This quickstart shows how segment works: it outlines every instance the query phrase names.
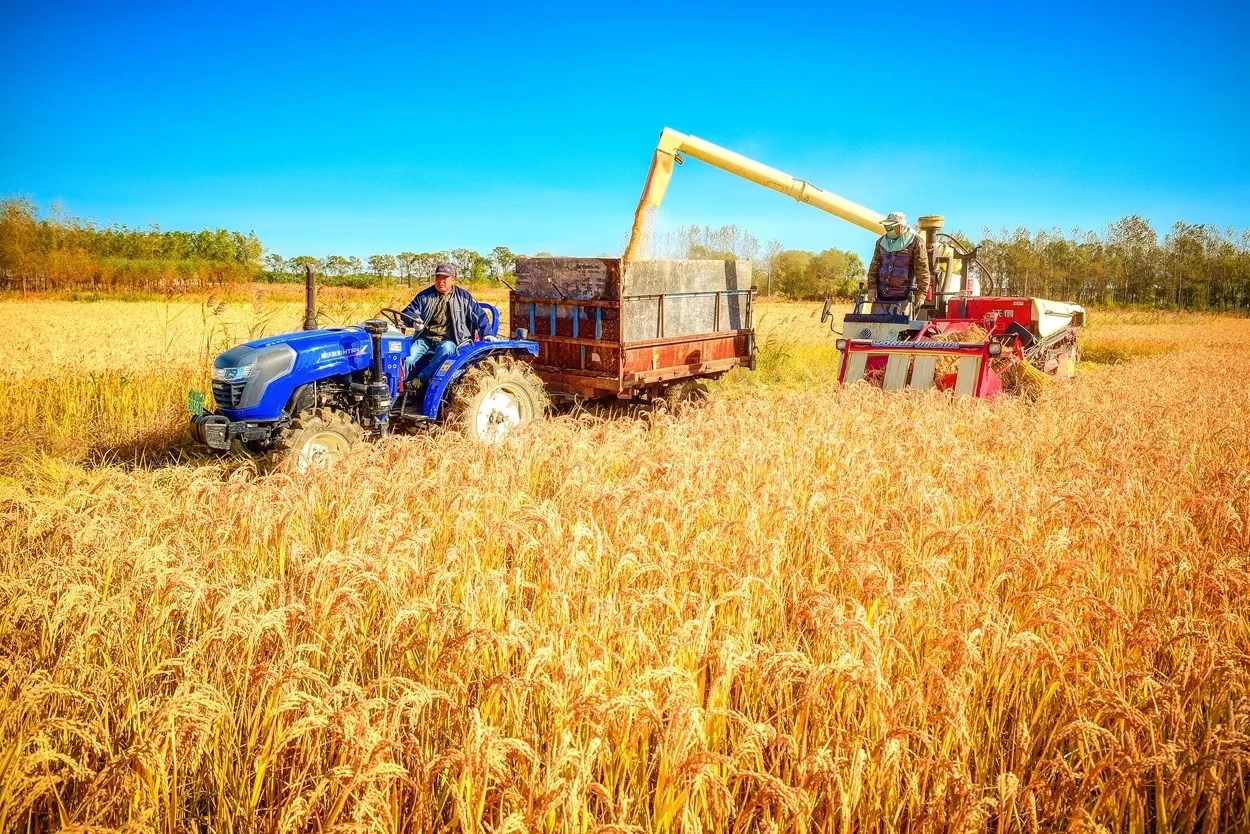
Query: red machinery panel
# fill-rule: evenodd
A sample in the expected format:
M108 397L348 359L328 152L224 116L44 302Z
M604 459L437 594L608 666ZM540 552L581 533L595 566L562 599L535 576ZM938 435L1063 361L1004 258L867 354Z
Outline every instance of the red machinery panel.
M997 313L997 320L991 332L996 334L1005 333L1010 323L1016 322L1033 333L1037 333L1037 322L1033 321L1034 307L1032 298L983 296L951 301L948 310L948 317L964 319L980 322L988 315Z

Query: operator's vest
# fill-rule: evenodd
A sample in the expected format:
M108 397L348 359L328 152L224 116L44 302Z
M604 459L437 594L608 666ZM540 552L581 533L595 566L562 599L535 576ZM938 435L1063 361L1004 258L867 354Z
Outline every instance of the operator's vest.
M914 282L913 261L921 238L917 234L910 245L896 252L890 252L880 247L881 260L876 278L877 288L877 298L884 301L901 301L908 300L912 291Z

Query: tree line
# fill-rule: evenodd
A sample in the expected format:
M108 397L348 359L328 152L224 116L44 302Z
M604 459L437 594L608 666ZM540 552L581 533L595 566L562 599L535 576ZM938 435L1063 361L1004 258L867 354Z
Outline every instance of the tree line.
M507 246L496 246L487 255L466 248L420 253L406 251L395 254L374 254L363 260L356 256L330 255L322 257L303 255L287 258L273 251L264 256L265 271L260 280L275 282L302 281L305 267L311 267L318 275L329 278L329 283L350 286L370 286L380 282L404 282L408 287L431 280L438 263L451 263L456 266L458 278L465 281L480 282L512 273L517 257Z
M762 248L756 235L735 225L715 227L692 225L654 235L645 249L646 257L754 260L756 283L762 292L798 298L810 298L833 294L848 298L864 275L864 264L856 253L832 248L819 253L785 249L779 240L770 240ZM341 255L284 257L276 253L266 254L263 281L286 282L302 281L304 266L310 266L330 284L364 287L387 281L401 281L410 286L430 280L438 263L449 262L456 266L460 281L479 282L512 274L518 255L506 246L496 246L486 255L464 248L435 252L372 255L365 259ZM550 256L545 252L538 252L537 257Z
M1122 304L1228 310L1250 310L1250 231L1177 221L1162 238L1145 218L1132 215L1109 224L1102 232L1074 229L1066 233L1059 229L1034 231L1021 227L1012 231L982 232L979 258L992 275L1001 294L1042 297L1088 304Z
M42 219L32 201L20 197L0 200L0 289L31 291L82 289L106 291L143 289L150 290L172 284L190 287L205 287L254 280L264 248L255 234L219 229L194 232L163 231L158 228L133 229L118 225L100 226L65 215L55 208Z
M1136 305L1250 311L1250 230L1177 222L1162 237L1142 216L1130 215L1107 225L1102 231L1074 229L1066 233L1058 229L1033 231L1022 226L1012 231L983 229L979 238L957 232L951 234L969 248L976 247L979 260L999 294L1038 297L1096 305ZM783 248L775 239L761 247L755 236L733 225L719 228L688 226L656 237L654 248L661 257L736 257L756 260L758 288L795 298L852 297L867 276L860 253L833 248L818 252Z
M366 258L336 254L285 256L265 249L255 234L220 229L191 232L98 225L67 216L55 208L42 218L32 201L19 197L0 200L0 291L150 291L195 289L255 281L301 281L305 266L311 266L325 283L362 287L385 283L424 284L440 261L454 263L462 281L483 281L512 273L518 255L504 245L483 253L470 249L371 255ZM1134 215L1117 220L1101 230L983 230L979 237L955 233L966 245L978 247L979 259L1000 294L1043 297L1094 305L1122 304L1250 311L1250 230L1177 222L1162 236L1144 218ZM719 227L692 225L653 235L646 250L650 257L751 259L755 264L756 287L762 292L795 298L850 297L866 276L862 254L833 247L819 252L786 248L776 239L762 244L754 234L733 224Z

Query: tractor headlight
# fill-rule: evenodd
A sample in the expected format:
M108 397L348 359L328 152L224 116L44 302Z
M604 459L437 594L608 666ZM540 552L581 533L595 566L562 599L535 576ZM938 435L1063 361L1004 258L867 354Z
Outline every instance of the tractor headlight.
M838 351L843 352L846 350L848 342L845 338L840 339L836 339L835 346Z
M214 366L213 373L213 379L217 381L226 382L237 382L247 379L250 375L254 367L254 363L242 366L219 368Z
M994 342L988 346L988 354L991 356L999 356L1002 352L1002 343Z

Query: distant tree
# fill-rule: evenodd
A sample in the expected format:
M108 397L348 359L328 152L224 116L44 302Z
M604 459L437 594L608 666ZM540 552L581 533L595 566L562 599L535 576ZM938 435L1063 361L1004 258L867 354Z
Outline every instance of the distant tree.
M1154 295L1158 281L1158 235L1145 219L1137 215L1131 215L1109 225L1106 234L1107 249L1113 264L1113 274L1116 285L1116 300L1122 303L1129 303L1143 301Z
M236 232L231 232L231 238L234 245L233 260L243 264L253 264L259 268L262 262L262 255L265 249L253 230L246 235Z
M784 251L784 245L778 240L772 239L765 243L762 260L762 266L766 279L766 291L768 295L772 295L772 285L775 268L778 256Z
M340 255L327 255L324 261L324 270L327 275L334 277L343 277L348 275L352 265L350 260Z
M401 276L406 282L407 286L411 287L413 278L419 266L419 254L409 251L403 251L397 257L397 266Z
M323 262L315 257L306 255L302 255L290 259L288 263L295 271L303 273L305 266L311 267L315 272L320 273L325 271Z
M347 274L354 275L358 275L363 272L364 266L360 258L356 256L350 256L347 260Z
M435 270L438 265L448 260L444 252L429 252L418 255L418 264L416 275L424 281L428 281L432 279Z
M282 274L288 272L288 265L286 260L279 253L270 253L265 256L264 260L267 268L271 273Z
M480 281L490 278L494 273L494 263L492 259L484 256L474 251L470 256L469 270L468 275L471 280Z
M397 260L394 255L384 254L369 256L368 260L370 271L380 279L392 277L397 267Z
M844 298L853 297L858 283L865 273L862 261L857 253L832 248L823 251L814 257L808 267L808 273L805 288L806 292L816 296L833 295Z
M1210 231L1205 225L1176 222L1165 240L1165 267L1169 276L1169 300L1179 306L1194 304L1199 287L1206 287L1210 282L1207 254L1211 248Z
M25 279L32 266L31 262L38 251L38 240L40 224L38 220L38 211L33 201L24 197L7 198L0 205L0 269L23 276L23 292L26 288Z
M497 266L499 275L507 275L514 267L516 260L516 256L507 246L496 246L491 253L493 262Z
M696 243L690 246L685 255L686 258L701 260L735 260L733 252L726 250L719 251L713 250L701 244Z
M758 260L761 249L758 238L748 232L744 232L736 253L737 258L744 260L750 260L754 262Z
M652 235L651 249L657 257L669 257L699 259L728 259L743 260L756 258L760 249L758 237L735 225L727 225L718 227L690 225L678 227L670 232Z
M458 275L463 276L469 275L473 266L475 257L480 257L473 250L465 248L453 249L450 253L451 261L456 267Z
M810 252L799 250L785 250L777 256L775 267L774 284L775 291L793 298L803 298L819 296L819 287L811 281L809 268L816 255Z

